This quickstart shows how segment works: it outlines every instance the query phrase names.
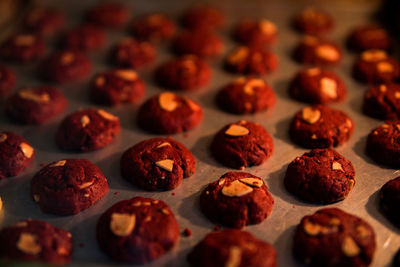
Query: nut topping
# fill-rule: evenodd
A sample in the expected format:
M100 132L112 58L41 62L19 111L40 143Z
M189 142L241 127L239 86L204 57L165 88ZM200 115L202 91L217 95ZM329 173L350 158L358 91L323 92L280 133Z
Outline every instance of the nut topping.
M99 115L108 120L110 120L114 121L118 120L118 117L113 115L112 114L105 111L101 109L98 109L97 112Z
M2 210L3 204L1 196L0 199L0 212Z
M35 235L28 233L21 233L19 237L19 239L16 245L18 249L24 252L25 253L32 255L36 255L41 252L42 249L40 245L36 243L37 239L37 235Z
M7 137L7 134L5 133L1 133L0 136L0 143L6 141Z
M60 255L67 255L69 254L69 250L68 250L64 247L61 246L57 248L57 253Z
M377 68L378 72L383 73L388 73L393 72L394 68L393 68L392 64L391 64L388 62L380 62L377 64Z
M264 19L259 23L259 27L264 34L270 35L275 34L277 30L275 25L271 21Z
M322 93L328 96L329 98L334 99L337 97L337 84L335 80L325 77L320 80L320 86Z
M400 92L398 91L397 90L394 94L395 99L400 99Z
M314 107L307 107L302 110L302 119L307 122L311 124L312 124L316 122L320 119L321 116L321 112L317 109L312 108Z
M168 92L166 92L160 94L158 100L160 106L163 110L171 112L172 111L173 111L177 108L178 104L179 103L175 101L176 95L172 93Z
M238 180L243 183L244 183L253 187L260 187L264 184L262 180L257 178L242 178Z
M167 208L163 208L162 210L161 208L161 212L166 215L170 214L169 210Z
M34 193L33 198L35 202L39 202L40 200L40 195L39 194L35 194Z
M240 197L250 193L253 191L253 188L243 183L238 180L235 180L229 184L224 186L221 191L223 195L230 197Z
M385 93L387 90L387 86L383 84L382 83L379 87L379 90L383 93Z
M48 103L51 99L49 94L47 93L36 94L34 90L30 89L26 89L18 92L18 94L21 98L33 101L39 103Z
M156 166L157 166L167 171L172 172L173 168L174 161L170 159L166 159L164 160L157 161L156 164L155 162Z
M32 35L18 35L14 40L14 44L18 46L31 46L33 45L35 41L35 37Z
M69 52L65 52L61 57L60 61L62 65L67 65L71 63L75 60L75 56L74 54Z
M247 57L249 53L249 49L246 47L242 46L233 52L229 55L228 60L230 63L234 64L238 63L242 61Z
M132 70L117 70L113 73L119 77L125 80L129 81L133 81L137 80L138 76L136 72Z
M370 235L370 231L365 227L361 225L360 225L356 227L357 234L362 238L365 238L369 236Z
M26 143L21 143L19 146L21 150L25 157L30 158L33 156L34 150L31 146Z
M94 180L88 182L86 182L79 185L77 186L81 189L82 189L86 188L90 186L94 183Z
M342 250L345 255L349 257L357 256L360 252L360 249L357 244L350 236L346 236L342 244Z
M385 51L381 50L378 50L374 49L372 50L368 50L362 53L361 56L362 60L370 62L375 61L383 60L387 58L387 55Z
M197 111L201 109L200 106L188 98L185 98L185 100L186 102L193 111Z
M332 170L338 170L344 172L344 171L341 164L339 162L335 161L332 163Z
M309 222L306 222L304 225L304 231L309 235L314 236L318 235L321 231L321 227L320 225Z
M65 165L67 161L65 160L60 160L62 161L58 161L50 165L49 167L53 167L64 166Z
M156 148L162 148L160 147L170 146L171 148L171 144L167 142L163 142L163 143L157 146Z
M118 236L126 236L130 235L133 230L135 226L136 221L136 217L135 214L118 213L114 213L111 215L110 228L111 232Z
M331 45L325 44L327 45L319 45L316 50L316 55L321 58L327 60L331 61L335 61L339 59L340 56L339 53L336 48Z
M243 90L246 94L250 95L253 95L254 93L254 88L260 87L264 86L264 81L261 79L249 79L243 88Z
M225 132L225 134L232 136L244 136L249 134L249 130L246 128L242 126L235 124L233 124L229 126L229 127Z
M240 247L235 246L231 246L229 249L229 256L227 262L225 263L225 267L239 267L241 263L242 253L242 251Z
M97 77L95 81L96 85L101 87L102 86L105 84L105 77L101 75Z
M309 76L315 76L320 74L321 73L321 69L316 67L315 68L311 68L306 71Z
M80 121L83 128L85 128L88 124L89 126L90 120L90 118L86 115L85 115L81 117Z

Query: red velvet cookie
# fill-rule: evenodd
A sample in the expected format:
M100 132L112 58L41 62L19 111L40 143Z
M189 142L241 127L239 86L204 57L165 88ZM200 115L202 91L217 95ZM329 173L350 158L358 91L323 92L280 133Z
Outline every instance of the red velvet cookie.
M399 226L400 224L400 177L397 177L385 183L382 187L379 192L379 203L382 210L385 216L396 225Z
M223 164L229 167L237 169L243 169L249 166L255 166L260 165L268 159L272 154L274 148L272 136L260 125L256 123L241 120L241 121L224 126L215 136L211 144L211 152L216 159Z
M207 63L202 59L196 56L191 55L187 56L182 56L178 58L167 61L157 68L155 75L157 82L160 86L165 87L172 89L176 89L184 91L189 91L198 89L198 88L206 85L209 83L211 76L211 70Z
M316 213L303 217L300 223L295 230L293 246L293 252L295 257L300 261L308 266L327 266L336 267L345 266L352 267L369 266L372 261L376 247L375 233L372 227L365 221L361 218L345 212L337 208L319 209Z
M65 18L63 13L59 10L51 8L35 8L28 13L24 19L24 28L27 32L31 32L36 33L43 36L51 36L55 34L63 28L65 24Z
M235 49L229 53L225 59L224 65L227 70L233 73L263 75L272 72L276 70L278 66L278 57L271 52L260 47L254 47L240 46Z
M41 67L42 75L48 80L60 83L64 83L71 82L83 79L87 77L91 71L92 67L92 64L89 60L85 54L77 50L63 50L55 52L44 61Z
M155 59L157 54L155 49L150 43L138 41L132 38L128 37L121 40L114 48L111 54L111 59L114 63L120 67L137 69L151 64Z
M32 178L30 188L30 194L33 200L37 202L43 212L48 213L66 216L76 214L90 207L96 202L106 195L108 191L108 184L106 178L101 171L96 165L85 159L67 159L56 161L49 164L43 168Z
M321 105L314 105L305 108L295 114L290 126L289 133L292 141L306 148L322 148L335 147L341 145L349 139L354 129L354 123L350 117L344 112Z
M386 83L394 81L399 79L400 75L400 67L399 62L395 59L387 55L385 51L381 50L368 50L364 51L355 63L353 69L353 76L358 80L362 82L369 83Z
M153 13L137 19L136 19L131 26L131 30L136 39L141 40L157 43L168 40L174 35L176 31L176 27L174 22L166 15L161 13Z
M120 132L120 125L119 118L103 110L93 108L91 109L81 110L69 115L63 120L58 129L56 135L56 142L59 148L65 150L69 150L85 152L102 148L113 142L115 137Z
M181 23L184 27L194 29L202 28L211 29L218 29L222 27L225 21L225 18L221 11L215 7L203 5L200 5L187 9L184 13L181 18Z
M23 33L19 34L15 34L10 37L3 42L0 47L0 57L6 60L22 63L26 63L31 62L40 58L45 54L46 46L44 40L38 35Z
M32 161L34 157L34 150L32 146L23 138L11 132L1 132L0 135L0 180L9 177L16 176L28 166Z
M252 19L247 19L241 21L236 25L233 33L235 40L243 44L250 46L259 46L270 45L276 43L277 39L277 28L275 24L268 20L264 19L258 19L260 20Z
M98 50L104 47L106 41L106 37L104 32L101 28L88 24L84 25L81 25L65 32L61 38L61 44L64 48L69 49L74 49L82 51L89 51L89 52L93 51Z
M200 198L200 207L202 211L210 220L221 223L229 227L237 228L241 228L248 225L261 223L271 214L274 200L269 192L267 187L262 179L249 173L241 172L228 172L218 180L209 184L202 192Z
M201 267L206 266L210 267L231 266L273 267L277 267L277 253L274 247L268 243L260 240L252 235L251 233L234 229L226 229L222 231L210 233L196 245L188 255L188 261L191 267Z
M334 72L316 67L312 68L308 68L300 70L291 82L289 86L289 94L295 99L305 102L313 104L327 104L335 102L340 102L346 97L347 91L346 86L340 77L334 73Z
M14 225L4 227L0 232L0 258L4 260L10 260L9 264L13 265L18 264L14 261L24 261L46 263L46 264L57 265L67 264L71 262L72 247L71 234L63 229L56 227L46 222L29 219L15 223Z
M16 77L13 71L12 71L8 68L2 65L0 65L0 99L10 93L14 87L16 82Z
M296 47L293 54L294 59L300 63L304 64L325 65L337 65L340 61L342 57L342 52L337 44L328 40L312 36L305 36L301 41Z
M145 102L138 111L137 120L140 127L147 131L158 134L172 134L187 131L197 126L203 120L203 110L200 105L186 97L181 97L170 92L165 92L152 97Z
M178 240L179 234L179 226L174 215L168 205L163 201L150 198L136 197L129 200L124 200L117 203L103 213L99 219L97 225L97 231L96 235L99 246L109 257L116 261L137 264L143 264L154 260L160 257L172 249Z
M191 176L195 173L195 160L192 154L184 145L170 138L152 138L138 143L123 153L120 163L122 176L137 186L146 190L152 191L159 190L170 190L179 186L183 178L187 178Z
M127 22L130 16L130 12L129 9L122 5L117 3L113 3L101 3L89 9L86 13L86 21L87 21L96 25L109 28L122 28Z
M124 103L134 103L139 101L144 95L146 88L146 86L144 82L138 75L135 71L128 69L114 69L109 71L98 73L92 80L90 93L92 100L96 103L106 105L115 106Z
M302 10L294 16L292 23L293 27L299 32L306 34L313 35L317 35L324 34L329 32L333 29L334 23L332 18L330 14L323 10L318 8L312 7L307 7Z
M220 108L228 112L236 114L246 114L259 112L268 109L275 105L276 101L275 93L267 83L263 79L252 77L240 77L222 88L217 95L216 100Z
M372 87L366 92L364 96L363 107L363 112L368 115L379 119L386 120L400 120L400 85L393 83L389 83L385 84L377 85Z
M383 28L377 25L366 25L355 28L351 33L348 38L347 42L348 48L356 52L361 52L366 50L375 49L383 50L387 51L391 50L392 46L392 40L387 31Z
M31 88L25 88L20 90L8 99L6 106L6 113L11 119L24 124L41 124L54 117L64 111L67 105L67 101L63 94L58 89L51 87L43 87Z

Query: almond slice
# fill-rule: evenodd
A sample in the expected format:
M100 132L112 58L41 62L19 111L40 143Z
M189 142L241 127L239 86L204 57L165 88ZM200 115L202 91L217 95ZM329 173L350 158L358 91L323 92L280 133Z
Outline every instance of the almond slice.
M62 161L58 161L50 165L49 167L53 167L64 166L65 165L67 161L65 160L60 160Z
M160 147L170 146L171 148L171 144L167 142L163 142L163 143L157 146L156 148L162 148Z
M333 161L332 164L332 170L338 170L344 172L344 171L341 164L339 162L335 161Z
M360 251L360 249L356 242L350 236L346 236L342 244L342 252L348 257L353 257L359 255Z
M30 158L33 156L34 150L29 144L22 142L19 146L21 150L25 157Z
M249 79L243 88L243 90L246 94L251 95L255 94L254 93L254 88L261 87L263 87L265 83L264 82L262 79Z
M86 188L90 186L94 183L94 180L88 182L86 182L79 185L77 186L81 189L82 189Z
M336 48L334 46L327 44L321 44L323 45L319 45L316 49L316 54L317 56L326 60L333 61L335 61L339 59L340 55Z
M249 130L246 128L242 126L235 124L233 124L229 126L229 127L225 132L225 134L232 136L244 136L249 134Z
M240 197L250 193L253 191L253 188L246 185L238 180L235 180L229 184L224 186L221 191L222 194L229 197Z
M387 58L387 56L386 52L382 50L372 49L373 50L368 50L363 52L361 55L362 60L370 62L375 61L383 60Z
M18 35L14 40L15 45L20 46L31 46L33 45L35 41L35 37L32 35L27 34L23 35Z
M188 98L185 98L185 100L186 102L193 111L198 111L202 108L200 106Z
M158 161L154 164L157 164L155 165L167 171L172 172L173 168L174 161L170 159L166 159L164 160Z
M178 104L179 103L175 101L176 95L172 93L168 92L164 92L166 93L161 93L158 98L158 101L160 106L163 110L171 112L173 111L177 108Z
M243 183L244 183L253 187L261 187L264 183L261 179L255 178L242 178L238 180Z
M394 68L392 64L388 62L379 62L376 67L378 71L378 72L383 73L390 73L394 71Z
M2 210L3 204L1 196L0 199L0 212Z
M49 94L47 93L36 94L35 90L30 89L26 89L18 92L18 94L21 98L25 99L30 100L37 103L46 103L50 102L51 98Z
M118 236L126 236L130 235L133 230L135 226L136 221L136 217L135 214L119 213L114 213L111 215L110 228L111 232Z
M271 35L276 33L277 32L277 28L276 28L275 24L268 20L264 19L260 21L259 26L261 30L264 34Z
M136 72L132 70L117 70L113 73L115 73L115 75L127 81L134 81L138 79L138 77L137 72Z
M101 109L98 109L97 112L99 115L108 120L117 121L118 119L118 117L113 115L114 114L112 114Z
M1 133L0 136L0 143L6 141L7 139L7 134L5 133Z
M321 116L321 112L317 109L312 108L314 107L307 107L302 110L302 119L307 122L311 124L312 124L316 122L320 119Z
M321 92L327 96L332 99L336 99L337 97L337 84L335 80L326 77L322 77L324 78L320 79L320 86Z
M228 61L233 64L236 64L242 62L249 54L249 49L246 47L242 46L231 53L228 57Z
M86 115L83 115L80 120L80 122L83 128L87 127L88 126L90 122L90 118Z
M40 245L38 244L37 243L37 235L35 235L28 233L24 233L24 232L20 234L18 241L16 245L17 248L25 253L32 255L36 255L41 252L42 249Z
M231 246L229 249L229 256L226 263L225 262L225 267L238 267L241 265L242 259L242 250L240 247L236 246Z

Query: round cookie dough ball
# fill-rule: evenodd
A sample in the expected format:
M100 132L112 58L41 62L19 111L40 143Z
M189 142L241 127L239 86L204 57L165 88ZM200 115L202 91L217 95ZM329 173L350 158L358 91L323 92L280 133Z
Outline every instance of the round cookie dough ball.
M389 83L387 84L382 84L371 87L364 95L363 108L363 112L368 115L379 119L386 120L400 120L400 85L393 83Z
M2 59L19 63L28 63L36 60L42 57L45 53L46 47L44 40L38 35L26 33L18 33L20 34L15 34L10 37L3 42L0 47L0 56Z
M327 33L332 31L334 24L333 17L332 19L331 15L324 10L314 7L306 7L294 16L292 22L294 29L301 33L312 35L318 35Z
M274 148L272 136L259 124L243 120L224 126L215 136L211 144L211 151L214 157L221 163L229 167L237 169L243 169L249 166L255 166L260 165L268 159L272 154Z
M147 100L140 108L137 115L137 121L139 126L143 129L152 133L161 134L171 134L184 132L196 127L203 119L203 108L197 103L186 97L181 97L170 92L164 92L154 96Z
M225 21L225 18L222 12L218 9L214 7L205 5L197 5L186 10L183 14L180 19L181 23L185 28L194 29L202 28L209 29L221 29Z
M106 40L105 34L101 28L88 24L84 25L81 25L77 27L71 29L65 32L61 38L60 42L63 47L67 49L74 49L87 52L90 52L98 50L104 47Z
M289 134L293 142L294 142L306 148L322 148L335 147L341 145L349 139L354 129L354 123L350 117L344 112L321 105L314 105L305 108L295 114L290 125Z
M392 40L387 31L383 28L377 25L364 25L356 28L351 32L348 38L347 43L348 47L353 51L358 52L362 52L366 50L375 49L383 50L387 51L391 50L392 44Z
M335 151L329 148L327 149L314 149L293 160L288 166L284 180L285 187L289 192L303 200L314 203L330 203L344 200L355 185L355 171L351 162Z
M16 176L28 166L32 161L34 157L34 148L23 138L11 132L0 132L0 180L9 177Z
M187 178L191 176L195 173L195 160L191 152L182 144L170 138L152 138L141 142L128 149L122 156L120 163L121 171L122 176L137 186L146 190L152 191L159 190L168 190L173 189L180 185L183 178Z
M60 265L67 264L71 262L72 247L71 234L63 229L56 227L46 222L37 220L27 219L16 223L13 225L5 227L0 231L0 258L4 260L10 260L15 263L14 261L22 261L37 262L55 265Z
M216 101L220 108L228 112L236 114L246 114L259 112L268 109L275 105L276 101L275 93L267 83L262 78L248 77L240 77L222 88L217 95Z
M148 42L142 41L138 41L132 38L128 37L118 42L112 51L111 56L111 61L116 65L122 68L130 68L137 69L142 68L149 65L154 62L157 55L156 48Z
M396 225L400 227L400 177L397 177L385 183L382 187L379 193L379 201L381 209L386 217Z
M120 123L119 118L103 110L92 108L78 111L67 116L61 123L56 134L56 142L59 148L65 150L81 152L93 151L105 147L114 141L114 139L120 130Z
M241 228L248 225L261 223L271 214L274 200L269 192L267 187L262 179L249 173L241 172L228 172L218 180L209 184L202 192L200 198L200 207L202 211L210 220L221 223L229 227L237 228Z
M277 253L274 247L268 243L260 240L252 235L251 233L234 229L226 229L222 231L210 233L196 245L188 255L188 261L191 267L201 267L206 266L210 267L231 266L273 267L277 267Z
M176 26L174 22L166 15L161 13L153 13L139 18L134 21L131 27L131 31L135 38L139 40L149 41L153 43L157 43L168 40L175 34L176 30Z
M112 259L119 262L138 264L146 263L154 260L160 257L172 249L177 241L179 236L179 226L174 215L168 205L162 201L150 198L136 197L129 200L124 200L117 203L103 213L99 219L97 225L97 241L101 249Z
M86 21L98 26L109 28L122 28L128 21L130 16L130 12L128 8L118 3L112 3L101 3L97 5L90 8L86 13L85 17Z
M269 20L265 19L244 19L236 25L233 33L234 39L240 43L250 46L261 46L270 45L276 43L278 33L277 28L275 24Z
M16 81L16 77L13 71L12 71L8 68L2 65L0 65L0 99L8 95L13 89L15 85Z
M362 219L358 217L345 212L337 208L319 209L316 213L303 217L300 223L295 230L293 248L294 256L300 261L310 266L330 266L334 267L345 266L369 266L372 261L376 246L375 235L373 228L366 222Z
M65 23L65 17L63 13L59 10L52 8L46 7L48 8L36 8L30 11L26 16L24 20L23 24L25 31L34 33L38 34L42 36L50 36L54 35L58 32L64 27Z

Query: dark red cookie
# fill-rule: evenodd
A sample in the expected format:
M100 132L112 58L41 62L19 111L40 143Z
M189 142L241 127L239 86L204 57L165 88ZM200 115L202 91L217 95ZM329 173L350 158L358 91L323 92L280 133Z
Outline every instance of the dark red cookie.
M90 94L94 102L100 104L114 106L124 103L134 103L139 101L144 95L146 88L146 86L144 82L138 75L135 71L127 69L116 69L100 73L97 74L92 81Z
M352 163L334 150L329 148L325 149L314 149L293 160L288 166L284 180L285 187L289 192L303 200L315 203L330 203L342 200L350 193L355 184L355 171Z
M297 31L305 34L316 35L324 34L329 32L333 29L334 23L332 18L330 14L323 10L318 8L312 7L307 7L302 10L294 16L292 23L293 26Z
M275 71L278 67L278 57L273 53L260 47L254 47L240 46L235 49L227 55L224 62L225 68L229 71L234 73L245 74L250 74L261 75Z
M304 64L325 65L337 65L340 61L342 56L342 52L337 44L325 39L320 38L313 36L305 36L301 41L296 47L293 54L294 59L300 63Z
M36 33L43 36L51 36L58 32L65 24L65 18L63 13L59 10L51 8L35 8L27 14L24 20L24 28L26 31Z
M211 144L211 152L216 159L223 164L229 167L237 169L243 169L246 167L260 165L268 159L272 154L274 148L272 136L259 124L242 120L241 121L224 126L215 136Z
M321 105L314 105L305 108L295 114L290 126L289 133L292 141L306 148L322 148L335 147L341 145L349 139L354 129L354 123L350 117L344 112Z
M348 38L347 42L348 48L356 52L361 52L366 50L375 49L383 50L387 51L391 50L392 46L392 40L387 31L383 28L377 25L365 25L356 28L351 32Z
M145 102L138 111L137 120L140 127L150 132L158 134L172 134L187 131L197 126L203 120L203 110L200 105L186 97L181 97L170 92L165 92L152 97Z
M40 170L31 180L30 194L33 200L38 203L42 211L46 213L50 213L64 216L76 214L90 207L96 202L106 195L108 191L108 184L106 178L101 171L96 165L85 159L67 159L56 161L49 164Z
M67 264L71 262L72 247L71 234L65 230L54 226L46 222L29 219L20 221L13 225L5 227L0 231L0 258L4 260L11 260L10 264L20 261L39 262L54 265L58 265Z
M252 19L246 19L241 21L236 25L233 33L235 40L243 44L250 46L257 46L270 45L276 43L277 39L277 28L275 24L268 20L264 19L258 19L260 20Z
M289 85L289 93L294 99L313 104L327 104L335 102L341 102L345 97L347 93L346 86L340 77L336 74L334 72L316 67L312 68L306 68L299 71Z
M160 86L166 87L172 89L176 89L184 91L189 91L198 89L198 88L206 85L209 83L211 76L211 70L207 63L202 59L196 56L190 55L186 56L182 56L168 61L164 63L158 67L155 73L155 77Z
M263 79L251 77L241 77L223 87L219 92L216 99L220 108L231 113L238 114L246 114L259 112L270 108L275 105L276 101L275 93L267 83Z
M91 71L92 67L92 64L89 60L85 54L77 50L62 50L55 52L44 61L41 67L42 74L45 79L56 82L60 83L64 83L71 82L83 79L87 77Z
M56 135L56 142L59 148L65 150L69 150L85 152L102 148L112 143L115 137L120 132L120 125L119 118L103 110L93 108L91 109L81 110L69 115L63 120L58 129Z
M6 113L11 119L24 124L41 124L54 117L64 111L67 105L67 101L63 94L58 89L51 87L43 87L31 88L25 88L20 90L8 99L6 106Z
M152 138L141 142L128 149L122 156L120 163L121 171L123 177L139 187L150 191L161 190L169 190L179 186L183 178L187 178L191 176L195 173L195 160L192 154L184 145L170 138Z
M369 266L372 261L376 247L375 234L373 229L367 222L360 218L336 208L319 209L316 213L303 217L295 231L293 249L294 256L300 261L307 264L307 266L321 266L340 267L345 266L352 267Z
M397 60L393 58L388 56L385 51L381 50L367 50L362 53L355 63L353 69L353 76L358 80L362 82L369 83L386 83L394 81L399 79L400 75L400 66Z
M237 228L241 228L248 225L261 223L271 214L274 202L273 198L269 192L267 187L262 179L249 173L241 172L228 172L218 180L209 184L202 192L200 198L200 207L203 213L211 220L225 225L229 227Z
M129 263L140 264L152 261L160 257L172 249L177 241L179 236L179 226L172 211L166 203L160 200L156 200L151 198L136 197L129 200L124 200L115 204L99 217L97 228L97 240L100 247L109 257L116 261Z
M397 177L385 183L382 187L379 193L379 200L381 209L388 219L390 219L395 225L400 226L400 177Z
M394 121L387 121L383 124L376 128L371 131L367 137L366 150L369 156L377 162L384 165L391 166L397 168L400 166L400 145L398 141L400 137L400 123L399 119Z
M400 120L400 85L393 83L389 83L385 84L377 85L372 87L365 93L364 97L363 108L363 112L368 115L379 119L386 120Z
M10 93L14 87L16 82L16 77L14 73L8 68L2 65L0 65L0 99Z
M130 12L128 8L118 3L101 3L89 9L86 13L86 21L87 21L96 25L109 28L122 28L127 22L130 16Z
M188 256L188 261L191 267L201 267L205 266L210 267L217 267L224 266L231 267L235 266L270 267L277 267L277 253L274 247L268 243L260 240L252 235L251 233L234 229L226 229L219 232L211 232L194 247Z
M222 27L225 21L225 17L220 10L214 7L203 5L199 5L188 9L185 11L181 18L181 23L184 27L194 29L202 28L209 29L218 29Z
M104 47L106 41L106 37L104 32L101 28L88 24L82 25L69 30L69 31L65 32L61 38L61 44L64 48L69 49L74 49L82 51L89 51L89 52L93 51L98 50Z
M9 177L16 176L28 166L32 161L34 157L34 150L32 146L23 138L11 132L1 132L0 135L0 180Z
M117 65L121 67L137 69L151 64L155 59L157 54L155 49L150 43L138 41L132 38L128 37L120 41L114 48L111 55L111 60Z
M131 26L131 30L133 34L138 40L142 40L157 43L168 40L174 35L176 31L176 27L174 22L166 15L161 13L154 13L149 15L136 19Z
M46 48L44 40L38 35L31 34L25 33L19 33L21 34L16 34L10 37L3 42L0 47L0 55L3 59L16 62L23 63L31 62L40 58L44 55Z
M175 53L179 55L184 55L191 54L206 58L215 57L219 55L223 52L224 48L224 44L221 38L216 34L212 31L208 30L198 29L196 30L187 30L182 32L174 38L172 46Z

